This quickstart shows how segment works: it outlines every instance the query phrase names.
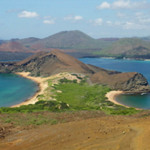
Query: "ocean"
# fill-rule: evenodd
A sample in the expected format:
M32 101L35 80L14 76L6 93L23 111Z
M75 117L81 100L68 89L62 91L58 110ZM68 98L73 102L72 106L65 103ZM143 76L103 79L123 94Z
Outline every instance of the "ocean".
M150 61L131 60L129 60L114 59L100 58L82 58L79 60L87 64L90 64L110 70L114 70L122 72L138 72L143 74L147 79L150 84L150 68L149 70L150 65ZM141 96L141 94L134 95L136 94L129 94L119 95L116 99L119 103L132 107L140 108L145 109L150 109L150 94L144 94L144 92Z
M38 89L38 87L36 83L31 80L27 79L17 75L13 74L0 74L0 107L12 106L13 105L18 104L33 96Z

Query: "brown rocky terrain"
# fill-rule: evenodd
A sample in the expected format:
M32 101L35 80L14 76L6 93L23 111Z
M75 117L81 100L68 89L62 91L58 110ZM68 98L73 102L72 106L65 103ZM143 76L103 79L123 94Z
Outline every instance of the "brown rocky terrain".
M92 75L91 78L90 78L93 83L97 83L105 85L109 85L112 89L119 90L134 92L147 92L145 91L149 92L149 88L148 83L145 77L142 76L144 75L135 72L127 73L118 73L114 74L104 71L100 71L102 72L98 72Z
M0 150L60 150L150 150L149 140L150 136L150 132L149 128L150 124L149 119L150 121L149 113L142 114L134 116L108 116L103 113L99 112L77 112L75 113L67 113L69 114L63 113L57 114L59 119L65 119L65 123L61 123L54 125L45 125L37 126L21 127L12 125L2 126L1 124L0 130L0 134L3 135L0 140ZM51 117L55 114L50 113L46 113Z

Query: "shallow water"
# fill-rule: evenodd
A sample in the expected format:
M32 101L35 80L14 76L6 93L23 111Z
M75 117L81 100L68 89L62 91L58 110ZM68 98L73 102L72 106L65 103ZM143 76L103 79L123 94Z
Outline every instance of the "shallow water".
M0 74L0 107L9 106L11 106L22 102L34 95L35 93L38 89L38 87L36 83L30 80L14 74Z
M114 70L124 72L138 72L143 74L147 79L150 84L150 68L149 70L150 65L150 61L145 61L127 60L114 59L98 58L81 58L80 60L85 63L90 64L107 69L112 70ZM143 95L121 95L117 97L117 101L122 104L124 104L128 106L140 108L145 109L150 109L150 94L145 94Z

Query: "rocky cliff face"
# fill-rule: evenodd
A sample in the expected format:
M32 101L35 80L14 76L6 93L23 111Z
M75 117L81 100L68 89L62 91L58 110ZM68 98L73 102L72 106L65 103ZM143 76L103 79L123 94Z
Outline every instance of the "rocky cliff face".
M147 81L145 77L141 74L135 72L127 73L123 73L111 74L104 72L98 72L91 76L91 79L93 83L96 83L110 86L112 89L117 90L121 90L131 92L139 93L146 92L150 92L150 86L149 86Z
M85 64L78 60L73 57L63 53L63 52L56 50L53 51L49 53L47 52L41 52L22 61L15 63L0 63L0 72L20 72L22 71L31 72L31 75L36 76L48 76L62 72L79 73L81 73L87 75L93 83L107 85L113 89L115 90L119 90L135 92L149 92L150 88L147 81L144 76L140 74L135 72L129 73L122 73L114 71L110 71L91 65L89 65Z

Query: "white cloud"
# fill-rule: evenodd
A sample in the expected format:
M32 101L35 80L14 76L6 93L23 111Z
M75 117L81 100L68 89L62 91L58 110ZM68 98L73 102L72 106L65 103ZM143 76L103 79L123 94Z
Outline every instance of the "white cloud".
M127 29L133 29L134 25L134 23L132 22L127 22L124 24L124 28Z
M113 3L103 2L96 8L101 9L109 9L107 8L114 9L143 9L150 8L150 2L146 1L148 0L137 1L137 2L129 0L115 0Z
M75 15L74 20L82 20L84 18L81 16L76 16Z
M68 20L77 21L82 20L84 18L81 16L70 16L72 15L64 17L64 20Z
M101 9L105 9L110 8L110 4L108 2L104 2L102 3L96 8Z
M144 12L136 12L135 15L136 20L140 23L138 24L146 24L144 25L148 24L148 26L150 22L150 18L149 14L145 14Z
M141 24L137 24L136 22L126 22L123 26L124 29L132 29L133 30L138 29L142 29L146 28L146 26Z
M43 23L46 24L55 24L55 21L52 19L48 20L44 20Z
M17 15L19 16L17 17L24 18L34 18L39 16L36 12L24 11L23 11Z
M120 9L123 8L121 9L126 8L124 9L129 8L131 7L131 4L130 0L118 0L116 1L112 4L113 9L114 8L116 9Z
M97 25L102 25L103 21L103 19L102 18L98 18L94 20L94 24Z
M107 21L105 22L109 25L112 25L112 21Z

